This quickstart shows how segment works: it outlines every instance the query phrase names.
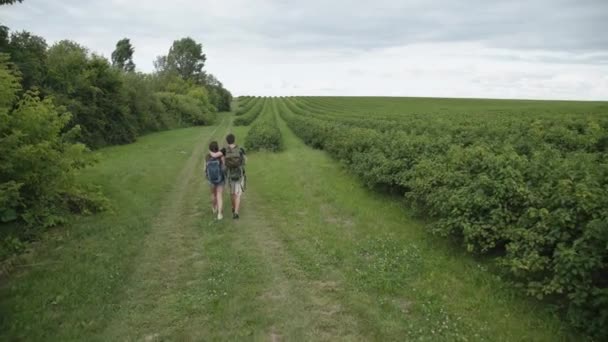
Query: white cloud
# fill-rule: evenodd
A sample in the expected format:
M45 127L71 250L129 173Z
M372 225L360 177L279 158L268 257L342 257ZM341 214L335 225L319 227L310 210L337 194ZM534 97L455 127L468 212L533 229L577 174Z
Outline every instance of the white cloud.
M234 94L275 95L379 95L408 96L449 96L519 98L608 99L608 36L599 34L608 30L608 2L600 0L539 0L531 2L491 2L476 0L430 2L377 0L372 7L367 1L327 1L313 0L306 2L270 0L186 0L137 2L124 0L97 1L73 0L26 0L23 4L0 7L0 15L7 26L14 30L26 29L44 37L51 43L63 39L71 39L109 57L117 40L128 36L135 47L135 62L140 70L151 71L154 57L166 53L173 40L189 35L203 44L208 58L206 69L217 76Z

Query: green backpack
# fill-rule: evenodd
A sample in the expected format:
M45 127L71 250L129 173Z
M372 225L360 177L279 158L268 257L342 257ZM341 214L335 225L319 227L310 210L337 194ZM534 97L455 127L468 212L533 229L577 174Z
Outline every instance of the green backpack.
M239 181L243 175L243 158L241 153L241 149L237 146L234 148L226 147L225 163L228 172L228 176L231 181Z

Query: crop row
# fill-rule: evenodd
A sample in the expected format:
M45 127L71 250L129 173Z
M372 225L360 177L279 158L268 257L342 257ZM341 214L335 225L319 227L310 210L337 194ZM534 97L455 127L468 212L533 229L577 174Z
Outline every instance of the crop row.
M263 98L259 98L251 102L253 103L249 106L246 112L241 115L236 117L234 121L234 126L246 126L252 123L262 112L265 104L270 99Z
M259 117L255 120L247 134L245 141L245 147L249 150L253 151L258 150L279 151L283 148L282 136L277 124L276 115L277 108L276 105L277 99L271 99L266 101L264 109Z
M235 115L238 116L242 115L249 111L256 102L257 98L252 96L243 96L238 98L238 103L237 101L238 108L236 111Z
M309 99L290 98L283 101L281 114L292 130L309 145L326 150L341 161L370 187L402 193L417 212L433 219L432 231L438 235L459 237L468 252L497 255L496 262L531 295L540 298L551 298L565 309L570 322L593 335L608 337L608 216L608 120L605 115L569 115L521 113L510 116L492 115L449 115L449 113L394 115L393 128L387 126L388 114L376 120L374 114L364 119L353 105L346 111L332 111L326 105L311 104Z

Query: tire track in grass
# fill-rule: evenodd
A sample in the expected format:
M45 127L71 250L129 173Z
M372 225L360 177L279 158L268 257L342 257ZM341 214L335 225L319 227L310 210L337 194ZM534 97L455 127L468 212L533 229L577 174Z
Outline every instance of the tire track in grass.
M334 297L359 321L358 330L369 340L414 340L455 341L459 340L492 341L526 340L543 341L568 340L568 336L557 321L545 312L536 313L537 307L513 294L503 281L484 271L482 266L472 259L453 252L445 241L425 234L421 223L411 219L395 199L373 193L361 186L359 181L350 175L346 175L326 153L315 151L304 145L281 119L279 123L286 143L290 165L276 164L281 170L276 174L290 173L288 194L267 190L264 196L302 223L298 230L282 224L281 234L290 241L286 246L295 260L307 270L311 279L338 279L339 285ZM287 181L273 181L281 185ZM287 207L284 202L290 203L292 208Z
M293 226L297 220L286 219L273 203L265 200L260 193L270 190L253 181L247 193L246 210L239 225L243 226L240 239L249 243L265 267L266 281L256 300L262 303L260 313L267 317L265 331L266 339L274 341L287 340L358 340L362 338L357 332L357 322L334 297L333 293L339 285L331 280L311 279L287 247L289 237L282 234L285 226ZM272 160L285 159L288 155L264 152L253 155L251 161L261 165ZM260 176L252 173L252 179ZM280 196L274 199L280 201Z
M270 205L264 204L264 200L258 196L256 187L252 187L248 200L250 204L248 213L245 221L246 225L243 238L251 242L252 246L258 251L270 277L269 281L258 299L265 303L265 310L264 314L268 316L270 326L267 327L269 339L286 340L300 339L311 340L331 340L342 339L357 340L356 331L356 321L345 312L341 304L333 299L330 295L335 289L336 283L329 281L316 281L309 279L289 252L282 237L276 232L286 221L279 219L280 213Z
M182 329L185 321L189 319L180 312L178 302L178 294L188 283L184 279L185 275L191 274L205 265L197 261L204 258L196 246L200 244L201 237L196 228L196 222L204 215L199 210L198 205L201 194L206 193L203 178L199 173L203 154L206 149L206 142L213 138L220 129L229 127L231 117L227 115L212 133L201 135L200 142L194 147L189 158L177 177L175 186L167 195L150 232L142 243L142 252L134 261L135 271L125 284L125 292L116 305L118 308L112 320L103 333L103 339L108 340L142 339L155 340L165 336L174 335Z

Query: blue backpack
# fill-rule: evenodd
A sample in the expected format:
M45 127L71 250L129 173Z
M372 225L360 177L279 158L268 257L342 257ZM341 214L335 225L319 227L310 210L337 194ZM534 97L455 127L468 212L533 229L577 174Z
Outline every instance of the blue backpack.
M220 160L215 158L210 158L206 163L206 170L207 178L213 185L217 185L221 183L223 180L223 174L221 166Z

